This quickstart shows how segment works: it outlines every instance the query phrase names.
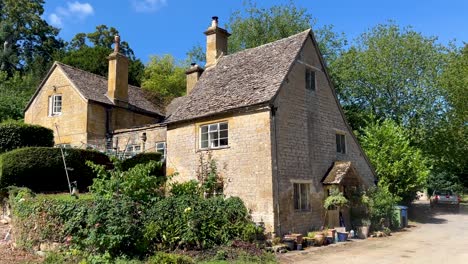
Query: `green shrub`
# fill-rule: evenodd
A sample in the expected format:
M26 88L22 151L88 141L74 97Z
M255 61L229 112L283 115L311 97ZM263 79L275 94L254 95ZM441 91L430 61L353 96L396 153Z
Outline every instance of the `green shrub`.
M54 138L52 130L41 126L25 124L20 122L16 122L9 121L0 124L0 154L14 149L31 146L44 147L52 147L54 144Z
M385 227L385 223L389 223L392 227L395 223L394 206L402 199L391 193L383 187L378 187L380 188L369 189L366 195L368 197L365 199L368 210L369 217L371 222L372 229L377 230L381 230Z
M93 184L90 188L91 192L100 197L110 199L123 197L139 203L148 203L158 199L164 195L164 185L166 178L163 176L156 176L152 173L162 166L162 162L150 161L143 164L139 164L132 168L126 171L122 171L116 163L113 170L106 170L106 167L102 165L96 165L89 161L86 164L91 167L97 176L94 180Z
M145 238L152 244L158 244L161 248L168 249L178 248L195 249L207 248L217 245L224 244L233 239L240 238L244 235L244 229L250 227L251 222L248 217L248 212L242 201L238 198L233 197L225 199L222 197L216 197L205 199L200 197L186 196L176 197L172 196L159 201L146 211L145 218Z
M140 153L128 159L123 160L121 164L122 168L122 170L126 171L134 167L139 164L143 164L147 163L151 161L155 161L157 162L161 161L161 153L153 152L147 152L143 153ZM159 169L152 174L156 175L165 175L162 172L161 168L157 168Z
M59 148L35 147L29 147L11 151L0 155L0 189L10 186L28 187L35 192L61 192L69 190L66 176L61 154ZM90 160L98 164L104 164L109 165L109 158L104 154L96 151L77 149L65 149L67 167L73 169L69 171L70 182L77 181L79 190L84 191L91 185L95 174L89 167L85 165L85 161Z
M157 253L157 254L153 256L148 259L147 264L193 264L195 263L193 259L187 256L186 256L175 254L160 252Z
M180 182L175 182L171 184L171 189L170 191L171 195L176 196L200 196L202 193L201 187L200 187L198 182L194 180L189 180L191 181L184 182L178 183Z

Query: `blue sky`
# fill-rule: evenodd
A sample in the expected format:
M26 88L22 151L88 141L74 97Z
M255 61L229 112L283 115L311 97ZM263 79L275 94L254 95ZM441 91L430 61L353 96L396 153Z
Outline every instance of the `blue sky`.
M232 12L242 8L242 0L122 0L118 1L100 0L46 0L44 18L53 25L61 28L60 37L68 42L76 33L83 32L88 33L93 31L97 25L103 24L117 28L123 40L128 41L136 56L146 62L150 55L160 55L169 53L180 59L184 59L188 50L194 45L198 43L203 45L205 41L204 30L209 26L211 17L215 15L220 17L220 24L224 25L228 20ZM344 32L349 39L354 38L368 29L379 23L384 23L389 20L394 20L397 24L406 26L411 25L417 31L427 36L439 36L439 42L446 44L451 40L456 39L458 45L468 41L468 0L384 0L380 1L370 0L296 0L296 5L307 9L317 20L317 25L332 24L336 31ZM287 0L269 0L267 1L256 1L259 7L266 7L276 4L287 3Z

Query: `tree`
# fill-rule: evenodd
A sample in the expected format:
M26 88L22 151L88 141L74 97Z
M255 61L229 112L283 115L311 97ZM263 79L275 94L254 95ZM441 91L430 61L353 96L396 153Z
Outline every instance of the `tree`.
M44 0L0 0L0 42L3 49L2 60L2 64L9 66L5 69L10 75L16 69L25 71L26 70L32 71L39 75L45 74L44 65L51 62L54 51L62 47L64 43L57 38L59 30L49 25L42 17L44 10ZM6 59L4 45L6 42L9 54Z
M391 23L376 26L369 31L361 35L351 47L329 65L332 70L333 79L341 102L345 109L355 110L368 112L380 118L389 118L411 130L415 141L424 141L424 133L443 118L446 106L442 91L438 86L437 81L446 62L447 49L435 43L436 37L426 37L408 27L403 28Z
M108 28L106 25L100 25L96 27L96 31L91 33L77 33L67 46L67 49L56 55L56 59L61 61L66 64L103 76L107 76L108 72L108 62L107 58L112 51L113 51L112 46L114 43L114 37L119 34L118 30L113 27ZM129 83L133 85L140 86L144 68L143 63L135 57L134 53L127 42L122 41L120 47L120 52L129 58ZM91 45L87 45L88 41Z
M451 184L455 186L463 182L468 188L468 158L466 154L468 151L468 129L466 121L468 120L468 107L466 102L468 101L468 45L466 44L463 48L458 49L451 53L447 67L445 67L440 79L440 85L443 89L448 105L447 112L442 121L428 132L428 139L425 145L425 150L432 158L436 175L431 176L429 185L447 185Z
M420 190L425 186L426 180L430 172L428 160L423 155L421 150L416 147L411 145L407 130L400 126L394 120L388 119L383 121L371 123L367 127L363 129L363 133L360 137L360 142L376 171L378 178L378 184L380 188L385 188L408 204L416 196L416 191Z
M24 109L30 97L31 97L38 82L38 78L34 76L30 73L22 76L19 72L14 72L12 77L8 77L8 73L0 71L0 122L10 119L18 120L23 118L24 113Z
M144 71L142 83L142 87L146 90L157 93L159 95L168 103L172 99L184 95L186 91L185 69L189 67L183 62L178 62L170 55L166 55L162 56L152 56Z
M285 38L311 28L315 25L315 20L309 12L304 8L299 8L295 6L294 1L290 1L284 5L275 5L268 8L259 8L251 1L246 1L242 10L238 10L233 12L226 27L228 31L232 34L229 38L228 52L231 54L245 49L252 48L281 39ZM327 62L337 58L346 43L346 41L343 34L334 33L332 25L326 25L314 30L321 52ZM187 53L189 60L196 62L200 65L204 65L205 57L204 50L200 45L196 45Z

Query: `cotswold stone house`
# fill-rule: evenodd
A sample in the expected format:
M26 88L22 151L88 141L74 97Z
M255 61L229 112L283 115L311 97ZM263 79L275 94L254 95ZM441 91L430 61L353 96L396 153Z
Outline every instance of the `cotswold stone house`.
M59 127L60 139L57 143L78 146L100 140L107 143L108 148L123 151L158 151L164 154L168 174L178 173L174 180L184 181L196 178L200 165L200 156L209 152L217 164L219 173L223 180L225 196L240 196L251 211L254 222L263 222L268 230L281 234L288 232L304 232L323 224L323 202L329 185L338 185L342 191L359 186L369 186L374 184L375 176L370 164L347 123L335 93L312 31L308 30L284 39L233 54L227 54L228 32L218 26L218 19L214 17L211 26L204 32L207 37L206 64L205 70L194 64L187 72L187 95L173 100L164 110L152 105L142 96L140 88L127 85L126 59L116 50L110 57L108 88L105 79L59 63L55 64L26 109L26 122L38 124L52 128ZM350 220L345 213L347 225Z

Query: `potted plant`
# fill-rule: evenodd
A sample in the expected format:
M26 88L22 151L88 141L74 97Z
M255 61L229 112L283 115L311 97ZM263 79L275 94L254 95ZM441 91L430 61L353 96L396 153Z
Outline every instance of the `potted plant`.
M371 224L371 223L370 219L361 219L360 224L361 225L356 226L357 237L361 239L365 239L368 237Z

